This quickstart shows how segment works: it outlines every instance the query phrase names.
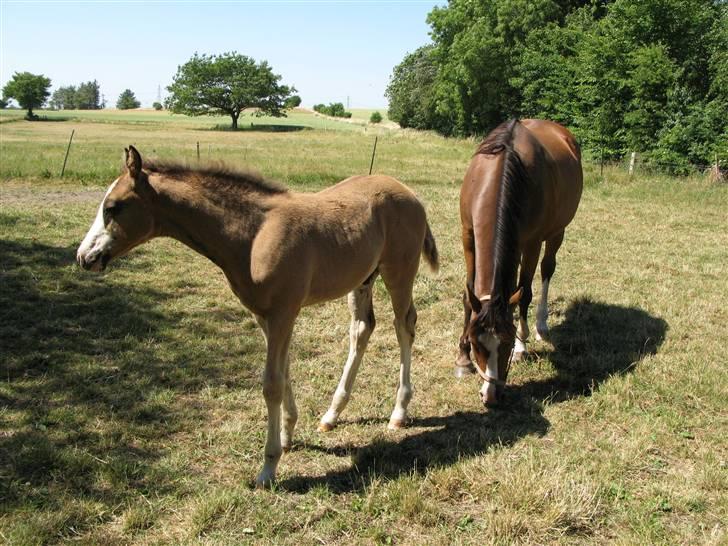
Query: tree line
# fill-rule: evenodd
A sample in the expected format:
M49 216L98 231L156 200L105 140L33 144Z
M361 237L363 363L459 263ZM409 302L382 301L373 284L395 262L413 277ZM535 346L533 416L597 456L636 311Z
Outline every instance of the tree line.
M276 74L266 61L258 62L235 51L218 55L202 55L195 53L189 61L179 67L172 84L166 88L170 94L164 103L171 112L189 115L227 115L231 117L232 129L236 129L239 116L247 109L253 109L253 115L285 116L285 111L301 105L301 97L295 94L295 87L280 84L281 76ZM0 107L5 108L9 99L15 99L27 112L26 119L38 119L32 111L43 106L48 99L51 80L43 75L16 72L13 77L3 88L3 96ZM53 109L98 109L106 107L96 80L75 86L60 87L54 92L49 104ZM120 94L116 104L117 109L131 109L140 107L140 103L129 88ZM159 101L152 105L158 111L164 107Z
M483 135L509 117L537 117L555 120L573 129L587 153L618 159L630 150L641 152L646 159L683 171L693 164L709 164L716 154L728 155L728 3L716 0L450 0L447 6L434 8L428 16L432 41L408 55L394 68L387 91L390 118L404 127L435 130L445 135Z

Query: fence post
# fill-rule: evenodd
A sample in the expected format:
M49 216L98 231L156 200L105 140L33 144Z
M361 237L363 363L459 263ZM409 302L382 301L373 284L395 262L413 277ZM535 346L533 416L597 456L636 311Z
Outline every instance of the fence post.
M633 175L635 167L636 157L636 152L632 152L631 155L629 167L629 174L630 178Z
M200 148L199 141L197 141L197 157L198 163L200 160Z
M60 177L63 178L70 149L72 141L75 131L75 129L73 129L71 134L70 137L66 152Z
M369 175L371 175L373 167L375 156L377 146L378 136L375 136L375 141L373 149L372 155L369 172Z
M604 148L603 143L600 148L600 176L603 176L604 158Z

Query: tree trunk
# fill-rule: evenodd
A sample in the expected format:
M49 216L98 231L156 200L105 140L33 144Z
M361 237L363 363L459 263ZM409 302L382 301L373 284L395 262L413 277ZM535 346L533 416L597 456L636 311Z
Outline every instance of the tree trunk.
M238 126L238 121L239 113L231 113L232 123L232 130L237 130Z

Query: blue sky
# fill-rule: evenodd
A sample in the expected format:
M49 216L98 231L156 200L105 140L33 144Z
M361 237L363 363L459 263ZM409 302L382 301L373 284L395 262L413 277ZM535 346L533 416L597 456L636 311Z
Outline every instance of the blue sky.
M349 102L351 108L386 107L384 92L393 68L407 53L429 42L427 15L435 5L443 5L444 1L255 1L172 2L94 1L83 2L51 1L41 2L0 0L0 85L4 85L16 70L44 74L52 79L52 88L97 79L108 104L113 106L122 90L130 88L145 107L156 100L160 84L163 96L179 65L187 61L194 52L214 54L233 50L258 60L267 60L285 83L295 85L306 106L321 102Z

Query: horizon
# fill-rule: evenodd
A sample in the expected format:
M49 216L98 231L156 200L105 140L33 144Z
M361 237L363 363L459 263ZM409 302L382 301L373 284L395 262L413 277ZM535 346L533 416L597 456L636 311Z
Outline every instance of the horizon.
M431 0L363 1L302 1L288 0L268 2L236 0L219 0L211 2L157 0L152 2L124 1L33 1L1 0L0 5L0 86L4 86L16 71L41 74L51 79L51 93L59 88L97 80L108 109L113 109L122 90L131 89L143 108L150 108L159 98L163 102L177 69L196 52L214 55L233 50L259 61L267 60L283 84L295 86L305 108L320 103L342 102L348 109L388 108L384 93L393 69L409 53L430 41L426 16L434 7L444 3ZM270 21L269 25L252 23Z

